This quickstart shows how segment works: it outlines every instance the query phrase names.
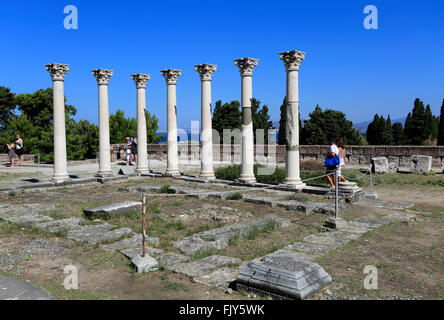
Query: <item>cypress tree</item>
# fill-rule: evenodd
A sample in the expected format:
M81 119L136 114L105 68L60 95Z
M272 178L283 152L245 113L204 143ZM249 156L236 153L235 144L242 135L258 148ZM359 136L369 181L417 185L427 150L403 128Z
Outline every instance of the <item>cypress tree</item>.
M434 140L434 128L435 120L433 115L431 109L430 105L427 105L425 112L424 119L424 139L428 144L432 144Z
M287 114L287 110L286 97L285 97L282 104L280 108L280 119L279 123L278 140L278 145L286 145L286 126Z
M442 146L444 146L444 99L441 107L439 120L437 145Z
M406 144L410 144L411 142L410 138L411 134L412 126L412 117L411 113L409 113L405 121L404 130L404 143Z
M390 116L389 114L387 120L384 124L383 137L383 143L386 145L393 145L394 143L394 141L392 129L392 125Z
M404 129L401 123L397 122L399 123L394 123L392 126L392 130L394 145L404 145L405 143Z
M411 122L411 129L409 130L409 134L408 138L411 144L416 145L422 145L426 139L424 130L425 120L425 110L424 103L418 98L414 101L414 106L412 111Z

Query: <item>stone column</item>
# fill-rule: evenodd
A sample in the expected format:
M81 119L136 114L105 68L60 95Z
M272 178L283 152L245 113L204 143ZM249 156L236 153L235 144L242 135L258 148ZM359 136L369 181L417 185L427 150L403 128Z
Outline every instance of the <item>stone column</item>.
M176 85L178 77L181 75L182 70L169 69L161 70L161 75L165 78L167 86L167 146L168 150L167 157L167 164L166 175L172 176L176 176L180 175L178 164L178 157L177 134L177 118L176 95Z
M211 85L212 75L217 69L217 65L207 64L195 65L195 70L200 74L201 84L201 138L200 138L202 147L201 150L201 168L200 177L211 179L215 179L213 168L213 155L212 132L212 123L211 90Z
M96 176L103 177L112 175L111 167L110 146L109 119L108 91L109 78L113 75L113 70L97 69L92 71L92 75L96 78L98 86L98 94L99 116L99 170Z
M146 85L148 80L150 80L151 75L147 74L134 74L130 76L135 81L137 90L137 117L138 129L137 138L138 142L137 147L137 164L136 173L145 174L149 172L148 166L147 147L147 140L146 117L145 113L146 109Z
M295 51L290 51L279 53L280 57L284 62L286 70L286 94L287 110L286 133L286 177L284 181L285 184L293 186L296 188L301 188L305 186L300 177L299 137L299 110L298 75L299 67L302 60L304 60L306 52Z
M46 69L51 75L53 82L53 106L54 128L54 173L52 179L56 182L61 182L66 181L69 177L67 169L66 133L65 124L65 108L64 85L64 80L66 72L69 70L69 65L53 63L51 64L45 65Z
M248 58L243 58L234 60L235 64L239 68L242 81L242 92L241 96L242 116L242 160L240 178L241 182L252 183L256 181L254 173L254 138L251 109L252 87L252 78L253 68L257 66L259 59Z

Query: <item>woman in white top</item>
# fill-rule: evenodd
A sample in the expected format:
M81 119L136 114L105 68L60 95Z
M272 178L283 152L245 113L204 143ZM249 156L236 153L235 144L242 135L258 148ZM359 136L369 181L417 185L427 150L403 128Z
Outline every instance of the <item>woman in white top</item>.
M346 157L345 150L345 145L343 140L341 139L339 139L337 143L337 146L339 150L338 157L339 155L340 163L338 169L338 182L342 181L346 181L346 180L342 175L342 168L346 167L345 166L345 155Z
M19 159L17 163L18 166L22 165L23 163L24 158L23 153L23 141L21 138L20 134L18 134L16 135L17 141L16 139L15 146L16 150L15 151L16 154Z

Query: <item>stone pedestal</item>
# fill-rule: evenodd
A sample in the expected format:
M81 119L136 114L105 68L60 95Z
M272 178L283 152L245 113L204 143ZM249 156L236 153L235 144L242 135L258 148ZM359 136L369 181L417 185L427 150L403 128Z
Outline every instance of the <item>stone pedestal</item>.
M384 174L389 172L389 163L387 158L385 157L373 157L375 158L371 158L372 170L373 173L378 174Z
M254 67L257 66L259 59L248 58L243 58L234 60L235 64L239 68L241 76L242 84L241 104L242 110L242 159L240 176L239 180L246 183L252 183L257 182L254 173L254 136L252 118L251 110L252 88L252 75Z
M98 86L99 124L99 170L96 176L101 177L106 177L112 175L111 167L110 144L109 121L108 91L109 78L113 75L113 70L97 69L92 71L92 75L96 78Z
M150 80L151 75L147 74L134 74L130 76L135 82L137 90L137 118L138 128L137 141L138 139L137 148L137 167L135 172L139 174L147 174L149 171L148 165L147 144L147 140L146 117L145 113L146 109L146 85L148 80Z
M323 226L334 229L338 229L343 228L347 226L347 222L343 219L338 217L338 218L333 217L329 217L325 222L325 225Z
M64 79L66 73L69 69L69 65L53 63L45 66L47 70L51 75L53 83L53 105L54 127L54 173L51 179L56 182L62 182L69 179L67 168L66 134L65 121Z
M306 186L301 180L300 175L299 133L299 104L298 81L298 72L301 61L304 60L306 52L295 51L279 52L280 57L284 62L286 70L286 101L287 105L286 138L286 175L284 183L300 189Z
M142 255L138 255L131 260L132 263L135 267L138 273L147 273L151 272L156 271L159 269L159 265L157 261L149 255L145 255L145 257L140 256Z
M201 153L201 166L200 177L208 179L215 179L213 168L213 149L212 138L211 93L211 86L212 74L216 71L217 67L216 65L207 64L195 65L195 70L199 73L201 81L201 146L202 144Z
M411 156L410 165L411 171L414 173L418 173L427 174L431 171L433 158L431 156L417 155L413 155Z
M177 133L177 117L176 94L176 86L178 77L181 75L182 70L169 69L161 70L161 74L165 78L167 86L167 146L168 150L167 157L167 164L166 175L171 176L176 176L180 175L178 164L178 156Z

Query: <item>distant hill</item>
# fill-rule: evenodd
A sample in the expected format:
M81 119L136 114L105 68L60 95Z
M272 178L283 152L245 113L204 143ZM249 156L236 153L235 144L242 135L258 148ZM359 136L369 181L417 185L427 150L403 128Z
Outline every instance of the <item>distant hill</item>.
M367 130L368 126L373 120L369 121L367 121L354 124L353 127L358 130L361 134L365 134ZM402 125L404 125L406 118L402 118L398 119L392 120L392 124L397 123L402 123Z

